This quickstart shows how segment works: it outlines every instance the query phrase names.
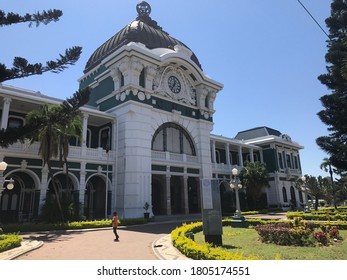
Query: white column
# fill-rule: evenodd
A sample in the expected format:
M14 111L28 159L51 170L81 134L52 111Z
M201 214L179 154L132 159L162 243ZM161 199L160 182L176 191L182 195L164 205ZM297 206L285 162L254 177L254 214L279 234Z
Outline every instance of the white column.
M171 215L171 177L170 175L166 175L166 211L167 215Z
M239 162L239 166L242 167L243 167L243 162L242 151L242 147L240 146L239 145L238 150Z
M1 121L1 125L0 129L6 129L7 127L9 114L10 106L12 99L9 97L4 97L3 100L2 116Z
M250 156L250 160L253 164L254 160L254 153L253 155L254 151L253 148L250 148L249 150Z
M80 176L79 193L79 201L81 205L81 213L79 214L83 215L84 214L83 212L84 206L85 200L84 202L85 195L86 183L85 178L86 180L86 162L81 162L80 172Z
M226 161L226 164L230 165L231 164L230 159L230 153L229 144L225 144Z
M215 163L216 163L216 149L215 142L214 140L210 141L212 142L212 152L211 150L212 156L212 162Z
M264 163L263 152L263 150L260 150L260 159L261 163Z
M47 164L42 168L41 179L40 195L39 202L39 214L41 214L42 206L43 205L44 205L47 195L48 185L48 169Z
M88 121L89 115L87 113L83 113L82 116L82 145L87 145L86 140L87 142L87 133Z
M188 177L189 176L185 175L183 177L183 185L184 201L184 212L185 214L189 214L189 209L188 192Z

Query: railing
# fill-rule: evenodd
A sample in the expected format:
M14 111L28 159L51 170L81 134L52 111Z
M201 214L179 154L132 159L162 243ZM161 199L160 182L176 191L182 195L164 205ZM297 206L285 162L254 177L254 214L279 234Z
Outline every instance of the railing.
M167 152L156 151L152 151L152 160L163 161L173 162L188 163L192 163L197 164L198 162L198 157L184 154L178 154Z
M80 147L78 146L69 146L69 159L87 159L91 161L95 160L96 161L106 161L108 156L109 156L109 159L113 158L113 151L109 151L109 155L107 155L105 150L100 147L98 148L88 148L85 146ZM29 155L33 157L38 157L39 147L40 146L39 142L35 142L31 144L27 142L23 143L18 142L12 145L7 148L0 148L0 153L4 155L9 154L9 153L14 156L19 155L17 156Z
M284 168L284 173L288 176L300 176L302 174L300 170L298 169L294 169L286 168L285 170Z
M231 174L231 172L233 168L237 168L240 172L240 167L237 165L230 165L222 163L212 163L212 171L218 173L226 173Z

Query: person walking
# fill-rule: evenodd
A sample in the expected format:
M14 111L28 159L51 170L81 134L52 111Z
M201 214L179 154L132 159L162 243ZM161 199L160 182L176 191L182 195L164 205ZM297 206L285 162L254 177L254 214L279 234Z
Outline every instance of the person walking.
M114 242L115 241L119 241L119 236L117 232L118 224L118 217L117 212L114 212L113 215L112 222L113 232L115 236Z

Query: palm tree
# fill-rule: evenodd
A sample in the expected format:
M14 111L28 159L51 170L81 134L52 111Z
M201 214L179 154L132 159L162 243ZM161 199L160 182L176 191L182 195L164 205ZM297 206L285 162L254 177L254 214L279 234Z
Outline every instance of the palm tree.
M314 176L305 175L304 177L300 178L299 177L295 183L295 186L300 189L301 187L305 187L305 192L315 199L315 203L314 207L316 211L317 209L318 211L319 199L323 197L326 192L325 190L328 183L326 180L326 178L322 178L321 176L316 177Z
M247 195L252 199L254 209L258 208L257 207L257 201L261 196L263 192L263 187L269 187L268 176L268 172L266 168L265 164L257 161L255 162L248 162L246 161L244 166L241 171L240 174L241 181L243 186L245 186L247 191Z
M27 122L31 124L40 123L45 123L45 126L40 126L35 133L35 138L31 138L31 142L37 140L40 142L39 153L43 161L43 165L47 165L54 192L56 197L57 206L58 206L62 221L64 221L64 216L58 189L57 184L53 175L51 160L59 157L61 161L63 160L67 167L67 160L69 149L69 138L72 136L76 136L81 134L81 122L78 114L64 124L62 123L56 122L54 116L60 113L61 107L57 105L50 106L44 103L40 110L33 111L27 114ZM68 176L68 168L67 170L67 178ZM68 188L68 194L70 193ZM68 179L67 184L68 186Z
M324 170L325 172L329 172L330 176L331 184L331 191L328 192L331 193L333 201L333 202L335 209L337 209L336 194L335 188L334 184L333 173L336 173L336 169L334 168L332 168L332 163L330 159L328 158L324 158L322 163L320 165L320 169Z
M67 197L68 201L71 201L71 193L69 181L68 179L69 177L68 161L67 160L69 152L69 140L74 137L76 137L80 138L82 134L82 126L81 119L79 115L77 115L70 121L64 125L61 125L58 132L59 136L59 156L60 162L64 163L65 164L66 172L66 179Z
M43 162L43 166L47 165L50 177L55 195L58 208L61 216L61 220L64 221L64 217L63 212L60 201L58 189L56 182L54 178L51 163L51 159L58 156L59 141L58 132L58 127L57 123L51 121L52 114L57 110L57 106L50 107L46 104L42 105L40 110L35 110L27 114L26 119L27 123L32 124L45 122L46 126L40 126L35 133L35 138L30 139L31 143L37 140L40 142L39 150L39 154Z

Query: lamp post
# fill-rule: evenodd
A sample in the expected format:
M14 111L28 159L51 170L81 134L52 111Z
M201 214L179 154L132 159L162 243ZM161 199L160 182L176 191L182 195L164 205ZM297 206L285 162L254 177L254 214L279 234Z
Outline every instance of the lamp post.
M8 164L5 162L0 162L0 199L2 194L2 192L6 189L2 186L4 186L4 183L8 183L6 187L7 187L8 190L12 190L14 187L14 180L12 178L8 180L4 179L3 174L3 173L6 169Z
M234 216L236 218L242 219L243 217L241 214L240 204L239 197L239 192L238 192L242 187L241 181L240 181L238 169L234 168L232 170L230 185L230 188L235 190L236 200L236 212Z

